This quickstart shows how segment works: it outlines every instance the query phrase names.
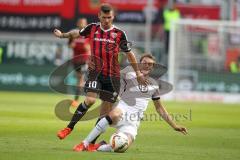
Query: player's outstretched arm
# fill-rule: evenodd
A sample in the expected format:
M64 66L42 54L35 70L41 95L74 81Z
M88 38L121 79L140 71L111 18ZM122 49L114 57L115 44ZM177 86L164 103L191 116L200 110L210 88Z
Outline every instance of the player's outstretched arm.
M171 118L168 113L164 106L163 107L160 101L161 100L155 100L153 101L155 106L156 110L163 119L176 131L183 133L185 136L187 133L187 129L185 127L177 125Z
M72 30L66 33L62 33L60 30L56 29L54 29L53 33L56 37L61 38L76 38L80 36L79 30Z
M136 58L133 52L129 51L131 52L128 52L126 53L128 60L132 66L135 72L136 72L138 83L142 85L147 85L147 81L144 77L142 73L140 72Z

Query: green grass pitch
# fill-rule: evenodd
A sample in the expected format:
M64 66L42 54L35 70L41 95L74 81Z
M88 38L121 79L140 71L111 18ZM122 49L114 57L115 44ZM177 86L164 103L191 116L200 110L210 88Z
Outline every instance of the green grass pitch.
M15 160L19 159L24 160L42 160L46 159L51 160L72 160L76 159L92 160L96 159L101 160L115 160L119 159L126 160L182 160L240 160L240 105L234 105L203 103L190 103L164 102L165 106L171 114L172 112L178 122L188 128L189 134L185 136L172 130L164 121L159 120L145 121L141 123L138 135L136 140L129 150L125 153L87 153L89 152L76 153L72 151L72 147L83 139L95 124L96 119L91 121L83 122L78 123L74 131L71 135L64 140L58 140L56 136L56 132L67 124L67 122L62 121L57 118L54 113L54 107L57 102L67 97L66 96L57 94L39 93L11 92L0 92L0 160ZM100 139L108 140L111 134L115 130L109 129ZM146 113L155 113L152 103L151 103Z

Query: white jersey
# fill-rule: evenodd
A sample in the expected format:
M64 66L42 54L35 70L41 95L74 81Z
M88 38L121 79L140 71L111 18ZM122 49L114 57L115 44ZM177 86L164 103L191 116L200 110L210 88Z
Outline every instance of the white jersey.
M120 121L114 126L118 129L118 132L128 133L128 134L132 135L133 139L136 137L138 128L140 124L140 119L143 118L143 114L144 112L147 108L149 100L155 100L160 99L160 94L159 87L157 83L154 79L148 77L149 85L145 86L139 86L136 75L132 68L133 67L127 67L121 71L121 88L119 96L121 97L121 99L118 103L116 107L120 109L122 112L122 117Z
M119 94L121 98L118 105L123 106L121 105L126 105L133 108L143 112L147 109L148 104L149 100L156 100L160 98L160 94L159 87L157 83L154 79L149 77L148 79L149 83L147 86L143 86L138 84L137 77L135 72L132 67L129 66L127 67L121 71L121 87L120 94Z

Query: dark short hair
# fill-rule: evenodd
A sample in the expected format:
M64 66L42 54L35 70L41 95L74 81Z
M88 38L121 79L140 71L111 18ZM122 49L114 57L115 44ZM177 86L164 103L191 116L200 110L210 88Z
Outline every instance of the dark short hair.
M108 12L113 11L113 7L109 4L107 3L103 3L100 8L100 12L101 11L104 13L110 13Z
M152 59L155 63L156 61L156 59L152 54L146 53L144 54L140 57L140 62L146 57Z

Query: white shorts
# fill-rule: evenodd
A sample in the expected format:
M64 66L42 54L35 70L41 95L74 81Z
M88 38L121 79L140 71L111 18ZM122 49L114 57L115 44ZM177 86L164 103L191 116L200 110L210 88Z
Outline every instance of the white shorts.
M142 119L142 112L139 110L131 106L129 106L125 103L122 101L120 101L116 107L119 108L122 112L122 116L120 121L115 125L112 127L117 128L118 133L119 132L122 132L130 134L135 140L136 137L138 128L139 128L141 117Z

